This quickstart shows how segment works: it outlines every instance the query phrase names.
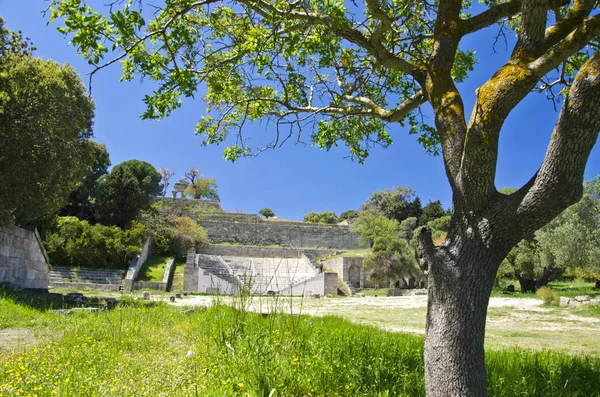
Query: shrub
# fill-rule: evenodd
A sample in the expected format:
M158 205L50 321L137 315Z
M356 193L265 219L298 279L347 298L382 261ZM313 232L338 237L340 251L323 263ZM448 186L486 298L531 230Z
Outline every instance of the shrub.
M549 305L557 302L559 298L557 294L552 288L545 286L538 289L536 295L544 301L544 304Z
M50 259L53 264L73 266L109 268L124 268L132 258L139 253L147 237L146 227L136 221L127 229L122 229L116 226L106 226L101 224L91 225L86 221L82 221L72 216L56 218L56 231L47 234L44 242Z
M141 221L148 229L154 238L155 252L161 255L171 255L180 257L184 257L188 250L198 245L208 244L209 240L208 235L205 229L192 219L186 216L162 215L155 208L148 211L143 212L140 217Z

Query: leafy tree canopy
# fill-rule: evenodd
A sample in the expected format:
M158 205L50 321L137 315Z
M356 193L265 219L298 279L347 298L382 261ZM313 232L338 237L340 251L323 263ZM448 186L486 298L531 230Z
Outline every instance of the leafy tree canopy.
M29 224L52 218L64 204L66 198L83 176L92 161L93 144L89 140L92 135L92 121L94 114L94 106L76 72L69 65L59 65L52 61L35 58L31 55L32 47L20 34L7 30L0 18L0 215L0 225L14 221L14 216L20 224Z
M124 230L116 226L108 226L100 224L90 225L87 221L71 216L57 217L54 231L46 235L44 242L52 263L57 265L102 268L125 268L131 259L140 252L147 237L146 229L142 224L134 222L129 229Z
M94 223L99 220L98 205L101 200L102 190L102 182L108 173L108 168L110 165L110 158L105 145L90 140L92 151L92 157L93 161L82 181L78 185L76 189L71 192L68 203L60 212L60 216L74 216Z
M184 191L184 196L188 196L197 199L207 199L216 201L220 201L220 197L218 194L218 186L214 178L204 178L200 172L196 169L192 169L186 173L186 178L191 181L191 182Z
M421 215L418 222L422 225L426 225L429 222L442 217L446 215L446 211L443 208L439 199L435 201L431 201L424 207L423 207Z
M320 213L308 212L304 217L303 222L312 223L335 224L339 223L339 219L336 214L330 211L324 211Z
M125 227L133 221L142 209L146 208L148 203L148 196L141 190L138 180L128 167L114 167L110 174L103 185L102 198L100 205L100 211L102 223L109 225L113 225Z
M406 187L399 187L394 190L388 189L375 191L362 206L361 210L372 210L377 211L382 215L389 219L396 219L399 223L409 217L419 217L422 213L420 200L416 195L415 191Z
M341 221L347 220L351 220L357 217L358 217L358 211L354 210L348 210L341 213L339 219Z
M275 215L271 208L268 208L266 207L260 210L259 209L259 214L265 217L266 218L274 217Z
M144 161L134 159L125 161L115 166L114 169L121 168L125 169L137 179L140 189L145 197L160 195L163 190L163 186L160 184L162 177L155 167Z

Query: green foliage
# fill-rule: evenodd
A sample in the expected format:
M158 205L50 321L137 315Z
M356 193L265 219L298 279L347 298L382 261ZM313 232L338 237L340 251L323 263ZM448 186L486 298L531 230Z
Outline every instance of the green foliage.
M172 258L161 256L153 255L146 260L140 270L136 279L138 281L162 282L166 268L167 262Z
M151 208L142 212L140 216L140 220L147 228L154 238L155 253L163 255L170 255L184 258L190 249L199 245L204 245L209 243L209 239L206 230L196 222L188 217L171 215L167 216L160 214L155 208Z
M52 264L79 267L110 268L125 268L132 258L139 253L146 239L147 234L146 229L142 224L135 222L127 229L122 229L116 226L106 226L101 224L91 225L85 220L81 221L75 217L57 217L55 231L47 233L44 243Z
M197 199L207 199L216 201L220 201L220 198L218 194L218 187L215 178L205 178L199 177L193 183L188 185L184 192L184 196L188 196Z
M533 285L529 290L537 288L546 284L554 277L558 277L567 270L580 276L584 274L594 275L600 273L600 197L598 193L600 184L600 175L584 185L584 195L579 202L568 208L548 224L536 232L534 236L528 240L522 240L509 254L506 259L512 269L512 274L522 282L527 282Z
M102 197L102 183L108 172L108 168L110 165L110 159L105 145L91 141L93 163L88 169L86 174L75 190L71 192L67 206L61 209L60 216L75 216L80 219L84 219L94 223L98 221L100 217L98 207Z
M336 214L330 211L324 211L320 213L308 212L304 217L303 222L312 223L335 224L339 223L339 219Z
M404 276L411 276L417 274L422 274L418 266L414 252L405 239L400 238L398 234L388 234L375 237L372 247L372 252L364 259L365 266L371 270L370 278L376 282L387 280L395 281Z
M422 225L426 225L429 222L433 221L446 215L446 211L442 207L440 200L435 200L437 201L430 202L424 207L423 207L421 215L418 222Z
M28 38L24 38L21 31L14 32L4 27L4 19L0 16L0 58L16 55L31 56L36 49Z
M266 218L274 217L275 215L271 208L265 207L265 208L260 209L258 213Z
M399 236L400 226L396 220L387 218L372 210L361 210L358 217L355 220L352 225L352 229L355 233L359 234L363 243L371 245L372 247L377 238L382 238L390 236L393 237Z
M162 177L155 167L144 161L134 159L125 161L115 166L112 172L113 172L117 169L123 169L135 177L138 182L141 191L144 197L160 195L163 190L163 186L160 184Z
M110 174L103 185L102 199L100 203L100 211L102 223L110 225L116 225L122 227L126 226L135 219L140 211L148 206L148 197L140 188L138 180L127 167L114 167Z
M0 170L0 225L12 222L15 218L20 224L33 224L53 217L64 204L65 199L84 175L91 161L93 146L89 141L92 135L92 121L95 107L87 94L77 74L70 66L32 57L30 44L23 40L21 34L8 31L0 20Z
M209 106L197 125L197 133L203 136L204 145L226 142L230 133L238 136L225 150L225 157L232 160L265 148L275 147L282 142L267 140L257 148L250 147L238 127L263 118L278 129L288 127L290 133L298 133L310 120L315 126L308 140L316 146L327 150L339 144L347 146L353 158L362 163L374 145L389 146L392 142L387 125L393 121L407 126L429 153L439 153L439 138L434 127L425 123L417 110L397 111L398 105L419 92L418 83L408 74L381 63L366 46L344 38L341 33L361 26L368 42L371 32L386 50L402 56L422 68L432 49L430 6L415 1L406 6L394 2L384 4L394 26L385 33L377 29L378 19L367 9L360 10L342 3L314 0L302 3L245 4L239 8L235 3L204 7L204 3L185 0L170 0L147 21L143 16L140 2L126 2L120 10L115 4L104 15L74 0L54 0L52 4L50 22L59 19L64 23L57 29L68 36L81 55L92 65L99 65L117 56L122 56L122 80L131 81L137 77L155 82L156 90L143 98L146 105L142 118L163 118L182 105L182 98L193 97L203 84L208 88L204 99ZM463 81L476 62L474 51L458 49L452 71L454 80ZM324 17L312 20L295 16L304 12ZM267 9L257 12L263 5Z
M358 211L354 210L348 210L341 213L339 219L341 221L347 220L350 221L358 217Z
M545 305L557 304L559 300L559 296L558 295L552 288L545 286L543 286L537 290L536 295L543 300Z
M42 333L52 332L53 338L38 338L38 345L3 351L0 359L3 369L0 373L0 393L8 395L40 393L79 396L96 395L100 397L149 395L252 396L306 396L424 396L423 341L422 336L383 331L373 327L357 325L336 317L291 316L277 313L266 316L241 311L221 305L186 311L165 304L126 302L100 315L77 313L67 316L16 303L17 297L0 292L0 324ZM490 396L595 396L600 387L597 371L600 361L597 357L511 349L487 351L485 356ZM169 374L168 380L158 374Z
M421 205L420 200L416 195L415 191L406 187L399 187L394 190L389 189L383 190L379 190L373 193L363 205L361 211L367 210L372 211L377 211L383 216L389 219L396 219L399 223L409 217L420 217L421 213Z

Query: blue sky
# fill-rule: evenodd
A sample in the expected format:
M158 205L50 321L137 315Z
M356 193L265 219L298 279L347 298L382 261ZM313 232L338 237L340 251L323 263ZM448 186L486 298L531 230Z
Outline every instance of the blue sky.
M152 90L150 84L142 82L119 83L120 70L119 66L103 70L94 76L93 93L96 109L94 128L95 139L107 146L113 165L129 159L145 160L157 167L166 165L175 170L177 178L192 167L217 180L224 210L256 213L260 208L271 207L279 218L301 220L307 211L333 211L338 214L349 209L357 209L375 190L404 186L413 187L425 205L430 200L440 199L446 208L451 207L451 193L445 174L441 157L428 156L407 130L397 125L389 128L395 143L388 149L375 148L363 165L349 161L345 146L327 152L311 146L287 144L281 149L267 151L257 157L230 163L222 158L224 146L200 147L200 138L194 135L196 122L204 112L204 104L200 99L188 101L168 119L153 121L139 119L144 107L141 98ZM510 115L504 126L500 142L498 167L496 181L498 187L517 187L526 182L540 166L555 122L558 115L542 94L530 94ZM71 64L81 75L87 85L89 66L77 56L75 50L62 35L55 30L57 25L47 26L41 11L49 4L43 0L0 0L0 13L9 29L19 30L32 39L37 49L36 56ZM492 44L496 30L488 29L483 35L467 37L461 46L476 50L479 63L467 82L459 86L469 115L473 104L474 90L493 74L509 55L501 45L496 47L497 53L493 55ZM597 144L589 159L585 175L586 180L600 174L600 148ZM248 137L273 133L259 126L245 133Z

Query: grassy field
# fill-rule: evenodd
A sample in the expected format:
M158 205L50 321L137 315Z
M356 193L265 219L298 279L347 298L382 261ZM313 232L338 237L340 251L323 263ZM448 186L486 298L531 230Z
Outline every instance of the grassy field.
M0 358L0 396L51 395L70 396L236 396L424 396L422 350L422 336L388 332L375 327L354 324L339 317L315 317L282 314L287 310L285 301L268 316L237 309L254 304L242 297L235 298L233 304L238 308L216 304L208 308L173 307L161 302L142 302L127 298L117 308L97 313L77 312L67 316L46 310L45 301L37 299L25 300L21 295L4 294L0 301ZM511 348L507 349L488 349L487 364L491 396L598 396L600 389L600 357L577 356L547 351L535 352ZM384 324L390 323L371 310L370 318L363 312L361 320ZM5 343L10 334L18 340L11 345ZM345 302L342 298L329 302ZM424 312L423 307L412 311Z
M163 278L166 268L167 262L172 258L160 256L152 256L146 260L139 272L137 280L140 281L158 282L162 282Z

